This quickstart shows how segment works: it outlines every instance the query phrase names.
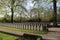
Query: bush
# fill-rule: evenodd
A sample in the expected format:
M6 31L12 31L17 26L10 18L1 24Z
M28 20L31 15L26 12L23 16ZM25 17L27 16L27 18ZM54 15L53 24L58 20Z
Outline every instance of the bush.
M3 21L1 22L10 22L10 20L8 20L5 18L1 20Z
M35 19L31 19L27 20L29 22L41 22L41 19L39 18Z

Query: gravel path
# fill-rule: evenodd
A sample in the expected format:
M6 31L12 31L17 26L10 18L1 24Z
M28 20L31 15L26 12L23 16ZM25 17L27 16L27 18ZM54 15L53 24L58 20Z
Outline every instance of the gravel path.
M14 30L9 30L4 28L0 28L0 32L3 32L11 34L23 36L22 35L25 33L21 32Z
M47 34L43 35L42 36L44 40L60 40L60 28L49 28L50 33L49 31Z

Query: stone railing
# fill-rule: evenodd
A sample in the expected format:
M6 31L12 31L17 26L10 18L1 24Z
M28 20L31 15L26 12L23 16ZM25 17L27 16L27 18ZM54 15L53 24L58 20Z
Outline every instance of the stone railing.
M22 23L0 23L1 26L5 26L9 27L18 28L30 30L38 30L38 31L42 30L42 27L47 27L47 24L49 23L45 23L35 22L26 22Z

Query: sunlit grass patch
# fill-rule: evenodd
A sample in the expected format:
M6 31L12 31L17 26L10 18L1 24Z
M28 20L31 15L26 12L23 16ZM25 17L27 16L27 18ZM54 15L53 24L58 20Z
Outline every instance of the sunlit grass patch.
M0 40L14 40L18 38L18 37L11 35L10 35L3 33L0 32Z

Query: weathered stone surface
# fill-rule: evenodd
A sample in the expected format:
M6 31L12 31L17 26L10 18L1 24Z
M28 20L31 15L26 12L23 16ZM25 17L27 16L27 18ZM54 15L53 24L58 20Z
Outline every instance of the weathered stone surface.
M17 40L37 40L37 38L43 39L41 38L43 37L34 35L24 34L23 36L18 38Z

